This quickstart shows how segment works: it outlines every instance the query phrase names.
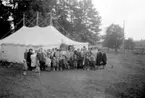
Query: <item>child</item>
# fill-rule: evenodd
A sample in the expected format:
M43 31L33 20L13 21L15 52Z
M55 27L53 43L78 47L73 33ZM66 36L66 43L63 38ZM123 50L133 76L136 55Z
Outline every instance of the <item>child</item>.
M49 55L47 56L46 57L45 64L47 68L45 69L48 71L50 71L51 67L51 60Z
M57 69L57 60L55 56L54 56L52 60L52 67L53 71L56 71Z
M23 75L27 75L27 70L28 68L26 60L23 60Z
M64 68L66 69L70 69L70 66L69 66L67 57L64 55L63 56L63 60Z
M89 60L89 56L85 56L84 59L84 70L89 70L89 62L90 64Z
M78 61L77 54L74 54L73 57L73 68L77 68L78 63L77 59Z
M63 59L64 59L62 55L60 55L59 60L58 64L59 62L58 66L59 64L59 69L61 72L63 67L64 69L64 64Z
M39 74L40 77L40 64L38 59L36 59L36 65L35 72Z

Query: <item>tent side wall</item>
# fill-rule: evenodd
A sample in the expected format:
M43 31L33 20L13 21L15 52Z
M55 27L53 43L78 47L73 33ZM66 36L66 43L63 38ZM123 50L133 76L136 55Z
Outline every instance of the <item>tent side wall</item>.
M61 46L59 45L50 46L44 47L46 46L42 47L39 46L35 47L37 46L33 46L19 45L8 44L4 45L0 45L0 60L5 61L12 62L23 63L24 57L24 52L27 50L25 49L29 50L30 48L34 50L37 50L41 48L46 49L58 48Z
M13 62L22 63L24 59L24 53L26 49L25 47L19 46L9 45L5 45L7 46L1 46L0 56L0 60L8 61L9 62Z
M32 46L18 45L1 45L0 56L0 60L9 61L7 62L12 62L23 63L24 57L24 52L27 50L25 49L30 49L30 48L34 49L38 49L40 47L37 48Z

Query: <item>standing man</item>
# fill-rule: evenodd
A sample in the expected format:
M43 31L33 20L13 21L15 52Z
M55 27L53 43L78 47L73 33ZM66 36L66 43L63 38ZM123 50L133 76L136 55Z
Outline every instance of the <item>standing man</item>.
M102 53L102 60L103 70L106 65L107 63L107 57L105 52L103 50Z
M101 49L98 49L98 52L96 57L96 61L97 69L100 65L101 67L102 56Z
M40 70L45 70L45 57L42 47L37 54L37 57L39 61L40 65Z
M29 50L28 54L27 52L27 56L26 59L27 57L27 61L28 69L31 70L32 70L31 63L31 59L32 51L34 50L30 49Z

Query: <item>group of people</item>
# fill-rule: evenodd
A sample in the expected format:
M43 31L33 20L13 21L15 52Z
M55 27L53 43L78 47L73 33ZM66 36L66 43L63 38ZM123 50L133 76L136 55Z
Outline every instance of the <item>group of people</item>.
M81 68L86 70L91 69L95 69L96 67L103 66L103 69L107 63L107 57L105 52L101 51L101 49L98 49L98 52L96 53L93 52L92 49L88 50L84 47L85 48L74 50L76 49L65 50L54 48L56 49L51 49L45 50L41 48L42 49L37 50L29 49L29 52L27 49L26 52L24 54L24 63L25 67L24 69L24 73L26 76L26 71L29 70L35 71L40 73L40 70L55 71L61 71L67 69L76 69Z

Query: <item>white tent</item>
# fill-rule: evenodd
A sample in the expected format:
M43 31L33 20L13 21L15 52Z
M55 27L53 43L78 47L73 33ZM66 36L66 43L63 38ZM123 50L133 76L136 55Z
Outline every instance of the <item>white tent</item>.
M30 28L23 26L22 28L13 34L0 41L1 46L0 57L1 60L7 60L13 62L22 62L24 58L24 53L26 49L31 48L37 48L42 47L46 49L53 48L57 48L63 43L70 45L74 45L76 48L80 48L84 47L84 46L88 48L88 43L83 43L74 41L68 38L62 34L56 29L53 26L41 27L36 26L32 28Z

